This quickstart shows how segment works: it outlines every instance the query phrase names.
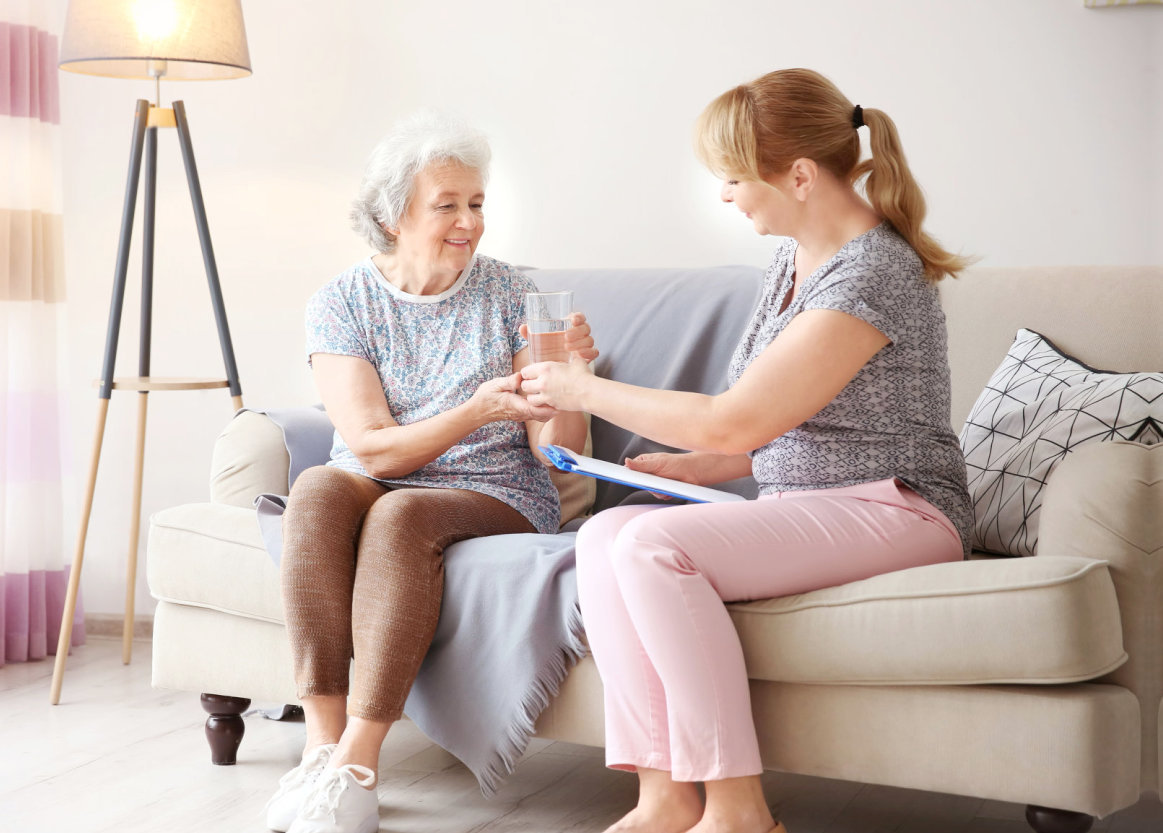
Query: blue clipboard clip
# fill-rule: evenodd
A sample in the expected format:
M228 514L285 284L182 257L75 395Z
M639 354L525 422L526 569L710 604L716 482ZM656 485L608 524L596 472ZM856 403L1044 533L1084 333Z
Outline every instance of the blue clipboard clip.
M570 472L575 471L578 462L563 449L557 446L549 445L551 446L538 446L542 452L557 468L563 471Z

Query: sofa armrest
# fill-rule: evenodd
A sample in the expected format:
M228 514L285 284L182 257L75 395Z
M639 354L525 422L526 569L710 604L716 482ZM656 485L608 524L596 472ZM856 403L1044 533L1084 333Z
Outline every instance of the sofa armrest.
M236 415L218 436L213 449L210 482L210 502L248 508L252 508L255 497L263 493L287 494L290 457L284 442L282 429L266 415L251 411L242 411Z
M262 494L288 495L291 460L282 427L264 413L243 410L238 413L217 437L213 450L210 483L210 497L212 503L251 508L256 496ZM593 505L597 481L592 478L560 471L546 463L552 481L560 495L563 523L586 515ZM587 436L583 454L592 454L592 439L589 432L590 416L586 414Z
M1088 445L1069 454L1055 470L1047 484L1041 511L1038 553L1048 555L1078 555L1107 560L1117 594L1128 662L1101 680L1126 687L1137 695L1142 705L1144 737L1155 738L1154 724L1163 692L1163 443L1151 446L1125 441L1110 441ZM1144 744L1144 789L1157 790L1158 760L1154 744Z
M1109 561L1120 605L1126 649L1133 660L1145 661L1144 648L1154 654L1156 663L1163 659L1163 519L1163 444L1151 446L1127 441L1092 443L1068 454L1049 479L1043 499L1039 529L1038 555L1077 555Z

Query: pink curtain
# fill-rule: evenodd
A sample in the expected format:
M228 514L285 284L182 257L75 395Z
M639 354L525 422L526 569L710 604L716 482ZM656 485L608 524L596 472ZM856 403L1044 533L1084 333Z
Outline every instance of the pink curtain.
M60 140L57 56L58 36L48 30L55 4L38 2L8 4L0 24L0 664L38 659L56 651L70 557L64 510L65 432L64 359L64 284L60 182ZM71 644L84 642L83 618L78 614Z

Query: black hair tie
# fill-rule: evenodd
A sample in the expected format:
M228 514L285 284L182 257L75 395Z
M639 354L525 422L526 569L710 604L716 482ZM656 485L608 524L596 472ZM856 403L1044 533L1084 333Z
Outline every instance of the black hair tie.
M856 105L852 114L851 122L855 130L865 125L863 117L863 109L861 105Z

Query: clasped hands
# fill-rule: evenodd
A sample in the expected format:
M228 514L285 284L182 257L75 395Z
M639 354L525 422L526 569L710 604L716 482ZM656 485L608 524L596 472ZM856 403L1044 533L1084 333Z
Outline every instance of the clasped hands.
M542 362L524 366L521 371L482 383L474 395L495 419L522 421L547 421L562 411L581 411L580 387L590 375L587 365L599 356L599 351L595 347L590 328L583 313L575 312L569 315L570 326L565 332L566 347L571 357L569 362ZM519 328L522 336L528 340L528 328L523 323Z

